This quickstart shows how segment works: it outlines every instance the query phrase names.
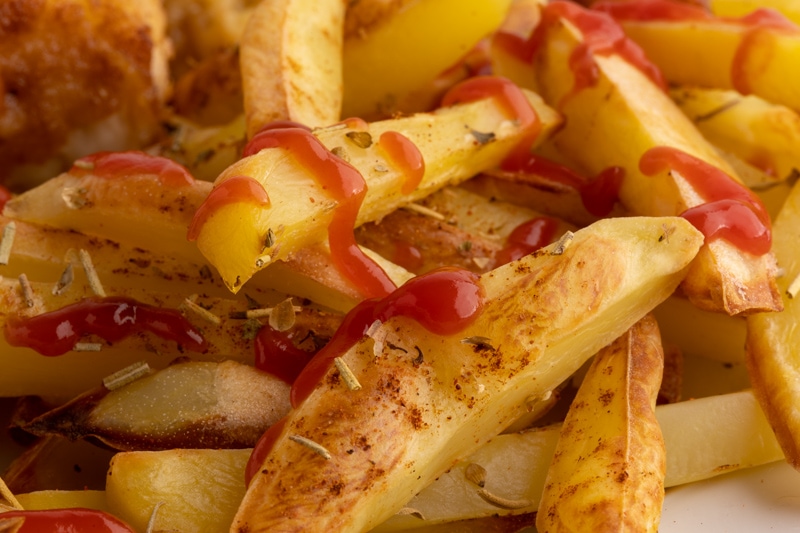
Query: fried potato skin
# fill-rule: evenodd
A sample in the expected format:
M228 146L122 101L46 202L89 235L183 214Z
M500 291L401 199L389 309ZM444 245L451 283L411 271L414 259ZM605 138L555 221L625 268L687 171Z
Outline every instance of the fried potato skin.
M5 164L0 171L0 182L4 179L13 187L20 187L31 174L48 178L73 159L97 150L118 150L142 146L153 140L159 132L159 119L168 90L165 20L159 3L152 0L134 3L121 0L94 2L87 0L5 0L0 5L0 84L3 94L0 104L0 158ZM12 170L19 165L32 165L33 169Z

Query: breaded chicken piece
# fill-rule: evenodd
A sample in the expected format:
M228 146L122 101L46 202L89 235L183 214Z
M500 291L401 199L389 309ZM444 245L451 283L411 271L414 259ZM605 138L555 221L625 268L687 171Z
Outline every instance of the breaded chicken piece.
M21 189L53 176L71 164L74 159L95 151L139 148L154 141L162 129L160 124L169 90L168 64L171 47L166 37L166 18L159 0L0 0L0 180L12 188Z

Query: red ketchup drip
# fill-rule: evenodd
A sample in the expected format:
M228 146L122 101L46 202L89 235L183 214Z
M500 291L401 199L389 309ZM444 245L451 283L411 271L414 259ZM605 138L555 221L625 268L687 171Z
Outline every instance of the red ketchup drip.
M411 272L415 272L424 265L424 259L422 253L418 248L408 241L402 240L395 240L393 243L393 252L391 258L392 262L401 266Z
M7 202L12 199L13 193L8 189L4 186L0 185L0 213L2 213L4 207Z
M270 205L270 200L263 186L255 179L245 176L235 176L225 180L214 187L195 213L187 231L187 240L195 241L204 225L215 212L225 205L236 203L248 203L265 207Z
M254 345L255 351L255 368L273 375L291 385L303 369L314 356L296 347L288 335L267 325L261 329L256 337Z
M442 106L449 106L461 103L467 103L491 97L497 99L507 117L517 121L524 134L517 147L513 150L504 163L514 166L525 160L529 155L531 146L541 132L541 121L532 106L520 88L506 78L495 76L480 76L468 79L456 85L445 94L442 100Z
M185 348L195 352L205 352L207 344L201 333L188 322L177 310L161 308L147 305L130 298L120 297L101 298L88 298L54 311L27 318L9 318L5 328L5 338L10 345L29 347L46 356L57 356L69 352L81 338L93 334L113 343L139 332L147 331L167 340L175 341Z
M721 170L703 161L671 147L656 147L645 153L640 160L639 166L643 174L651 176L667 170L675 171L688 181L706 202L688 209L681 214L710 240L721 238L729 242L741 250L757 255L762 255L770 251L771 245L771 227L769 215L759 198L747 188L737 182Z
M607 216L612 210L619 197L619 192L624 176L624 169L620 167L610 167L602 171L593 178L587 179L575 172L571 169L548 159L537 155L531 155L519 167L507 170L535 174L563 184L578 190L580 194L583 205L590 214L599 217Z
M291 393L292 405L297 406L310 395L330 366L334 358L345 352L363 336L370 325L377 320L384 322L395 316L406 316L416 321L429 331L437 335L453 335L464 329L476 319L482 308L484 294L477 275L469 271L452 267L446 267L435 270L412 279L383 299L366 300L350 311L330 342L316 354L294 383Z
M760 46L767 46L774 30L797 34L800 29L779 12L766 8L760 8L741 18L716 17L701 7L668 0L630 0L622 2L603 2L593 5L593 9L610 14L615 20L648 21L717 21L741 25L747 28L736 50L731 67L731 82L734 89L743 94L751 94L749 75L745 68L749 54Z
M288 420L288 417L284 417L267 429L256 444L249 458L245 468L245 482L248 486L251 480L258 472L261 468L266 458L272 450L276 441L281 434Z
M133 529L117 518L107 513L97 510L82 508L69 508L65 509L37 510L17 510L0 513L0 520L23 517L24 521L17 533L134 533Z
M379 145L384 149L392 163L399 168L406 178L401 188L401 192L406 195L412 193L418 186L422 180L425 170L425 165L423 157L416 145L406 137L398 132L394 131L385 131L379 138Z
M165 157L155 156L139 151L125 151L123 152L100 152L78 159L68 173L78 176L90 174L102 178L121 178L131 175L149 174L156 175L163 185L177 188L191 185L196 181L185 167Z
M559 19L566 19L580 30L583 36L583 42L575 48L568 61L575 79L572 91L564 97L563 101L585 88L595 86L599 76L599 70L592 56L597 55L603 56L618 55L640 71L659 87L666 91L667 86L659 69L649 61L640 47L628 38L617 22L608 14L584 8L577 4L561 0L557 0L547 4L542 10L542 21L532 35L526 45L526 54L535 55L544 42L546 31L549 26L558 23Z
M517 226L508 237L506 246L496 255L496 265L502 265L521 258L531 253L552 242L558 227L558 221L550 217L536 217Z
M299 164L309 171L322 186L339 204L335 210L328 228L332 260L338 271L355 284L362 294L369 298L384 296L392 292L396 287L381 267L363 253L357 245L353 231L359 210L367 191L366 182L357 169L332 153L307 129L291 127L261 130L249 143L244 155L251 155L261 149L277 147L286 149L295 157Z

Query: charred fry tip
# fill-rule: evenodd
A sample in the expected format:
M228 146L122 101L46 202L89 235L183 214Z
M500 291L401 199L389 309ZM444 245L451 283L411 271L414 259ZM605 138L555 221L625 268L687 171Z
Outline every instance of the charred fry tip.
M93 263L91 256L88 251L84 249L79 249L79 258L88 280L90 287L95 295L102 297L106 297L106 294Z
M9 261L11 252L16 232L16 222L11 221L4 226L0 243L0 265L7 265Z
M122 369L104 378L103 383L104 387L110 391L120 388L149 374L152 371L147 362L140 361Z
M297 435L292 435L288 437L290 440L308 448L325 459L329 461L332 457L329 451L321 445L317 443L310 439Z
M490 504L500 508L509 510L520 509L532 506L531 500L525 499L518 499L516 500L508 499L495 495L484 488L480 488L477 493L483 500Z
M349 390L353 391L360 390L362 387L355 375L344 360L340 357L334 358L334 363Z
M26 274L22 272L18 277L19 284L22 292L23 298L27 307L31 308L35 306L34 292L29 280Z
M52 294L56 296L63 294L71 285L74 280L74 269L72 263L68 263L60 275L59 279L53 287Z

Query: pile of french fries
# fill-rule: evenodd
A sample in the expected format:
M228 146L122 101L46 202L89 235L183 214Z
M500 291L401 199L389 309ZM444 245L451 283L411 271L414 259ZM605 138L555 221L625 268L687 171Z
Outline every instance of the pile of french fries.
M0 81L7 97L0 110L2 173L0 232L0 390L16 455L0 478L0 531L23 532L76 520L117 517L104 531L160 532L355 531L657 531L667 488L782 459L800 469L800 304L800 186L800 9L794 0L771 0L768 12L742 1L615 0L580 4L562 0L153 0L136 5L114 0L0 1L0 50ZM294 149L274 140L288 136L307 142L322 159L363 178L360 201L341 237L341 199ZM389 150L389 135L422 159L418 182L409 187L409 169ZM383 295L342 264L342 246L383 281ZM132 329L124 336L96 326L104 319ZM620 177L615 188L601 180L610 168ZM747 369L743 381L725 377L730 368ZM42 354L67 338L66 354ZM104 77L68 50L82 50ZM64 19L81 31L52 31ZM175 341L175 328L198 342ZM719 367L698 379L692 370ZM41 145L24 150L39 131Z

